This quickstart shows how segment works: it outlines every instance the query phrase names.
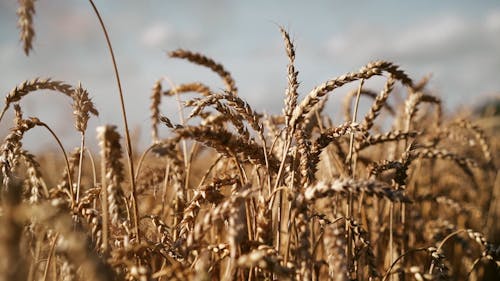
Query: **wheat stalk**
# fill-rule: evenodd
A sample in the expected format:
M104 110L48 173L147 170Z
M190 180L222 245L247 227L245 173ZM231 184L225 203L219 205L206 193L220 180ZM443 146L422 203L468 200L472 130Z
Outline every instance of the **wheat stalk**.
M134 171L133 157L133 153L131 143L130 131L128 125L127 116L125 108L125 103L120 78L116 61L114 53L108 33L100 14L98 10L93 1L94 0L89 0L89 4L90 3L98 19L106 40L108 48L112 61L117 84L119 95L120 101L120 105L125 132L126 142L126 150L127 154L128 166L129 173L128 173L131 186L131 196L133 208L134 218L134 224L135 234L138 240L140 240L139 228L138 223L139 218L137 202Z

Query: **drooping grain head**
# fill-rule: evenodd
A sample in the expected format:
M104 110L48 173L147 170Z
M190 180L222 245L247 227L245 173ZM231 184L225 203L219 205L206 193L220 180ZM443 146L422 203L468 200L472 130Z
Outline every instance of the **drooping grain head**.
M18 27L20 30L20 39L23 44L23 49L26 55L28 56L33 47L32 44L35 34L33 24L33 16L35 13L35 9L34 4L35 0L18 0L19 6L17 11L18 19Z

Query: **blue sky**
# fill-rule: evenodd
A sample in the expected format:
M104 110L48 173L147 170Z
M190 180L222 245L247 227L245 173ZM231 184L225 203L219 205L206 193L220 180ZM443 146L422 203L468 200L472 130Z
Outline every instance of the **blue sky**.
M416 80L427 74L433 74L429 87L445 100L448 109L478 103L486 97L497 96L500 90L500 1L313 1L240 1L218 0L211 1L109 0L96 0L109 31L122 77L127 108L132 128L141 128L142 143L149 143L149 94L154 81L161 77L167 77L175 83L202 81L217 89L224 87L214 74L205 69L166 57L166 51L183 48L201 52L223 63L235 78L241 95L257 110L276 113L281 111L286 80L286 68L287 60L277 24L285 26L294 39L302 96L317 84L346 72L356 70L369 61L381 59L396 62ZM16 26L17 1L0 0L0 92L5 94L23 80L38 77L50 77L76 84L80 81L88 89L100 112L100 117L90 123L89 130L100 124L115 124L121 127L117 92L110 59L101 30L88 2L72 0L38 0L36 4L34 52L27 58L22 51ZM23 103L26 115L39 117L51 125L63 137L68 136L72 147L78 143L77 135L68 123L71 117L70 101L61 96L50 94L50 102L45 95L27 98ZM162 113L175 118L177 114L175 100L163 99ZM331 100L333 112L342 97L341 90ZM7 117L0 125L2 136L10 124ZM91 131L88 138L93 140L95 132Z

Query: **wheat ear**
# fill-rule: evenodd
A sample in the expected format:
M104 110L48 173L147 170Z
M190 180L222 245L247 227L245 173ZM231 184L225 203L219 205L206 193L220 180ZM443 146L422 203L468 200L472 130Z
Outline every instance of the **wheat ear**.
M18 21L18 27L20 30L20 40L22 40L24 53L28 56L30 52L33 48L32 44L35 33L33 25L33 16L35 13L35 8L34 6L35 0L18 0L19 6L17 11Z
M230 92L237 94L237 88L234 80L229 72L220 64L216 62L212 59L204 55L186 50L179 49L169 53L168 55L173 58L180 58L185 59L193 63L204 66L209 68L220 76L226 86L226 89Z
M65 83L61 81L54 81L49 78L36 78L32 80L26 80L17 86L8 93L5 98L5 104L0 115L0 123L5 113L9 108L11 104L19 101L25 96L31 92L46 89L56 91L64 94L68 96L72 96L74 90L72 86Z
M348 83L362 79L368 79L373 76L380 75L385 71L391 74L405 85L411 86L413 83L409 77L395 65L389 62L383 61L377 61L370 63L363 67L356 73L348 73L328 81L314 88L302 101L295 109L290 122L290 126L294 128L300 123L305 116L314 106L319 100L319 99L335 89Z
M285 117L285 126L288 127L293 111L297 105L297 100L298 94L297 90L299 86L299 83L297 78L298 72L295 68L294 64L295 58L295 49L293 44L287 31L282 27L280 27L280 31L282 35L283 39L285 43L285 48L289 62L287 68L287 75L288 85L286 90L285 99L285 106L283 110L283 113Z

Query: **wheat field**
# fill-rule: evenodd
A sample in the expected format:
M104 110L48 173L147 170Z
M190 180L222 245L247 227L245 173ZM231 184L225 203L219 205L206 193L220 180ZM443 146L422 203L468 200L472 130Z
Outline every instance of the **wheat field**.
M15 112L12 128L3 139L0 150L1 183L0 228L0 280L363 280L500 280L500 180L498 176L499 134L498 125L487 125L477 117L464 118L459 112L444 113L442 100L427 89L428 76L416 81L391 61L372 61L356 70L326 81L299 97L299 73L295 66L295 47L287 31L280 27L288 63L286 67L287 81L282 115L263 114L245 101L229 71L220 63L202 54L182 49L171 51L168 55L211 70L220 77L224 90L216 91L201 82L186 82L175 86L161 78L152 87L150 98L151 145L143 151L133 151L118 68L114 65L124 129L122 133L112 124L87 129L88 120L99 114L89 92L79 83L75 85L52 78L38 78L14 83L6 97L0 116L0 122L10 122L4 118L6 111ZM75 133L81 138L81 145L66 151L63 140L41 119L24 115L21 102L24 97L46 91L65 95L72 104ZM19 0L18 25L24 52L28 55L34 47L35 0ZM23 138L33 128L47 129L60 149L56 156L33 155L22 144ZM333 121L325 107L331 94L344 94L344 120ZM161 103L177 103L190 113L188 117L161 111ZM114 63L113 47L97 7L89 0L104 33ZM385 82L381 89L370 89L364 84L377 77ZM98 140L99 151L92 151L85 141L90 138ZM366 111L361 110L360 99L371 104ZM184 99L186 93L196 93L195 98ZM347 84L356 85L353 91L345 91Z

